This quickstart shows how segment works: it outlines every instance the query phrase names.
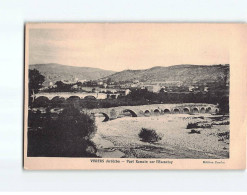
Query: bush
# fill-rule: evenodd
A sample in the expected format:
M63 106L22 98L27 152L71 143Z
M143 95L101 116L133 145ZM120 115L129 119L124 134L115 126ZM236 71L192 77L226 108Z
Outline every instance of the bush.
M66 102L65 98L57 96L55 97L51 100L51 107L63 107L64 106Z
M229 97L228 96L224 96L220 98L219 103L219 107L220 111L219 114L229 114Z
M36 99L34 101L32 106L35 107L45 107L49 106L50 102L50 101L47 97L43 96L41 96Z
M73 107L69 107L64 109L62 113L58 115L55 119L49 116L37 116L35 121L42 121L42 123L39 123L39 127L32 125L31 121L29 122L28 141L28 156L66 157L97 157L96 153L97 151L96 147L92 141L90 140L96 132L96 128L94 119L89 116L85 114L80 113L80 111ZM30 115L29 121L30 120L34 119L34 116Z
M231 123L229 121L226 121L217 123L214 122L213 125L229 125Z
M142 128L142 129L138 135L139 135L139 137L143 140L141 141L150 142L156 142L162 139L162 137L161 136L157 134L155 130L151 129Z
M222 132L224 133L220 133L216 134L220 137L222 137L223 141L224 139L229 140L230 135L229 132Z
M205 124L200 127L202 128L212 128L212 124Z
M199 127L198 123L188 123L187 128L187 129L198 128L199 128Z
M189 134L196 134L194 133L199 134L202 133L198 130L196 130L192 129L190 133L189 131Z
M203 124L199 125L198 123L188 123L187 128L187 129L198 128L212 128L212 125L210 124Z

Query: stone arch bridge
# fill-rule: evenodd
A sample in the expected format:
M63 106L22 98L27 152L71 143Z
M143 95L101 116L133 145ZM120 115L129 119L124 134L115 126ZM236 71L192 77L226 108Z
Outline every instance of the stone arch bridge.
M105 99L109 96L115 96L115 98L117 98L119 94L114 94L98 93L94 92L96 93L78 92L74 93L68 92L54 92L52 93L38 93L33 95L33 100L41 97L45 97L51 100L56 97L67 99L71 97L77 97L81 99L84 99L88 97L92 97L96 99Z
M191 103L185 103L183 104L154 104L150 105L128 106L123 106L107 108L91 109L86 109L81 111L83 112L95 115L100 114L104 115L105 119L103 120L106 121L122 117L122 116L131 115L132 117L149 116L154 115L175 114L193 114L206 113L215 114L219 112L219 110L218 106L213 104Z

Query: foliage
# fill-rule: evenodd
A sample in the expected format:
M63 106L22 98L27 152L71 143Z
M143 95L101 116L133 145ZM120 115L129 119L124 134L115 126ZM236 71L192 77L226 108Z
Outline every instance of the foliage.
M198 123L188 123L187 127L185 128L190 129L195 128L199 128L199 127Z
M30 68L29 73L29 91L35 93L37 93L38 92L41 87L42 89L42 85L45 80L45 77L41 74L40 73L38 70L35 69L31 70ZM31 94L33 93L28 93Z
M55 97L51 100L51 105L54 107L63 107L64 106L66 101L65 98L57 96Z
M139 134L137 135L143 140L141 141L148 142L156 142L162 139L161 135L158 135L155 130L152 129L142 128Z
M196 130L192 129L189 133L190 134L201 134L200 130Z
M37 98L36 98L32 104L33 107L45 107L49 106L50 102L50 100L46 97L42 96Z
M210 128L213 126L210 124L200 124L200 125L197 123L188 123L187 128L187 129L198 128Z
M229 97L228 96L224 96L220 98L219 101L219 105L220 113L218 114L228 114L229 112Z
M142 99L151 101L152 100L157 100L157 95L155 93L151 92L150 92L146 89L133 89L130 94L127 95L127 99L128 98L135 101L135 100L139 100Z
M211 92L205 93L199 92L195 93L185 92L165 92L161 91L160 93L156 93L150 92L146 89L132 89L130 94L125 97L119 98L122 99L127 99L130 101L142 101L146 103L144 104L166 103L202 103L219 104L220 106L220 110L222 110L227 113L228 111L229 113L229 99L227 99L224 95L228 92L224 90L219 90L216 92Z
M226 114L229 113L229 99L223 95L226 92L214 93L216 94L205 93L170 93L164 92L156 93L150 92L145 89L133 89L129 95L120 97L119 95L118 99L105 99L101 100L93 98L88 97L84 99L74 98L70 98L65 101L57 102L54 105L52 100L51 105L52 107L56 106L60 107L66 104L68 105L76 103L78 105L82 108L86 108L90 109L95 108L106 108L122 106L129 106L146 105L150 104L181 103L202 103L219 104L220 113ZM72 96L76 96L76 93L73 93Z
M225 121L221 122L213 122L212 125L229 125L230 123L230 121Z
M85 114L80 113L80 111L73 107L69 107L64 109L62 113L55 117L49 112L45 114L37 113L29 113L28 124L29 124L28 139L28 156L40 156L75 157L96 157L96 147L90 139L92 138L96 131L95 121L92 117Z
M58 87L52 89L53 91L60 92L70 92L77 91L71 87L76 84L78 83L69 84L65 83L61 82L63 81L58 81L54 84Z
M106 82L108 85L111 84L112 80L113 79L109 78L106 80Z
M218 136L223 138L223 140L229 140L230 136L230 133L228 132L222 132L224 133L219 133L217 134Z
M29 81L28 85L29 95L29 105L32 106L32 99L31 97L33 94L38 92L41 87L42 89L42 84L44 83L45 79L45 77L41 74L40 73L38 70L35 69L31 70L30 68L29 73L29 77L28 75Z
M97 86L97 82L92 80L88 81L87 81L83 83L83 86L88 87L93 87Z

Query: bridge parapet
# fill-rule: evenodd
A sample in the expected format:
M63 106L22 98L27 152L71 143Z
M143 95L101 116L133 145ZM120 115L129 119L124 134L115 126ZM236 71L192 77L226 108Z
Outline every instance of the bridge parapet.
M93 109L85 110L83 111L91 114L95 114L99 113L102 114L110 119L113 119L118 118L123 116L127 113L133 117L149 116L153 115L174 114L192 114L207 113L211 113L211 114L220 112L219 111L219 109L217 105L211 104L194 104L190 103L192 104L154 104L150 105L130 106L125 106L106 108Z
M79 93L63 92L58 92L54 93L41 93L35 94L32 96L35 100L36 99L40 97L45 97L49 99L50 100L51 100L56 97L58 97L62 98L67 99L71 97L80 97L78 98L83 99L87 97L94 97L96 99L105 99L107 98L107 94L103 93L89 93L85 92Z

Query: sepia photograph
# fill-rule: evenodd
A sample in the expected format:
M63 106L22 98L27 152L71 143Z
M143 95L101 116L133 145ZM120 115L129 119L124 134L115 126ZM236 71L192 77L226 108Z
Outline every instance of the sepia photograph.
M75 24L27 24L26 33L28 44L26 64L27 110L26 153L27 157L53 157L90 158L92 162L101 162L103 158L128 159L127 164L137 158L135 162L146 163L145 159L159 159L156 163L173 163L165 159L229 159L231 155L230 150L230 114L229 104L230 70L229 43L225 40L228 32L221 33L226 26L205 29L206 25L200 24L194 25L192 29L189 24L101 23L81 23Z
M238 192L247 191L246 151L247 125L247 0L234 1L196 0L151 0L93 0L62 0L58 1L44 0L31 1L2 0L0 8L0 74L0 104L0 192L94 192L102 194L130 192L137 193L188 192Z

